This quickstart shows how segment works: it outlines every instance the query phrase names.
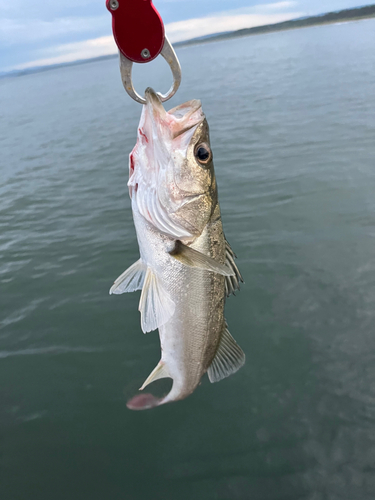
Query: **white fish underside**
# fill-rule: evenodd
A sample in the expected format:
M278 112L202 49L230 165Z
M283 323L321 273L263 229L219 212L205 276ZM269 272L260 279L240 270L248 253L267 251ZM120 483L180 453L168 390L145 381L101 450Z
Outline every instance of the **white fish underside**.
M127 404L130 409L144 409L185 398L194 391L204 373L208 373L211 382L217 381L237 371L245 362L245 355L228 332L224 316L225 297L237 289L242 278L234 262L234 255L224 237L216 191L216 180L211 182L214 188L210 212L199 234L192 234L192 209L199 207L196 216L198 221L203 211L199 193L190 194L191 207L184 201L182 205L165 210L160 200L169 198L157 189L162 182L156 180L156 188L149 186L149 175L142 168L149 167L150 162L138 152L138 156L143 160L135 164L131 159L131 176L129 184L131 190L133 215L140 252L140 259L116 280L109 293L118 294L142 289L139 307L141 314L141 325L144 332L159 329L162 356L159 363L140 389L160 378L169 377L173 379L172 389L165 397L159 399L149 394L136 396ZM160 138L152 135L155 131L153 119L163 112L152 94L142 116L139 138L145 148L151 148L153 140L160 149ZM182 174L174 164L174 179ZM177 217L178 211L185 210L183 217ZM189 134L193 136L201 120ZM147 112L152 113L148 127ZM170 119L170 115L162 115L162 120ZM175 196L177 186L173 185L174 192L169 196ZM180 167L186 168L187 162ZM157 206L158 214L154 214Z

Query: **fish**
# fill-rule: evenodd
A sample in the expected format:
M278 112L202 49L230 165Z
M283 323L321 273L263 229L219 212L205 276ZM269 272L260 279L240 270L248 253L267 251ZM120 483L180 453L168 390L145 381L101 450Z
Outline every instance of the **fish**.
M239 370L245 364L245 354L230 333L224 315L225 299L240 288L243 278L235 262L236 257L225 237L223 231L208 125L200 100L193 99L167 112L155 91L149 87L145 93L146 103L143 107L135 146L129 157L129 178L128 185L134 223L141 257L116 279L109 294L119 294L141 290L139 305L142 332L146 333L158 329L161 349L161 359L141 387L141 392L151 383L162 378L171 378L173 382L170 392L161 398L147 393L135 395L126 405L131 410L144 410L186 398L195 390L206 371L210 382L217 382Z

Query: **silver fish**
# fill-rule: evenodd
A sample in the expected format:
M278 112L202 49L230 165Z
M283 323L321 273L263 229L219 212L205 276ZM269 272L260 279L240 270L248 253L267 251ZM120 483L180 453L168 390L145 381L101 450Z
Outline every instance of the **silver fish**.
M128 408L136 410L146 409L185 398L193 392L206 371L211 382L219 381L237 371L245 363L245 355L229 332L224 316L225 299L238 288L242 277L234 261L235 256L223 232L207 122L199 100L191 100L166 112L157 94L150 87L145 94L147 103L143 107L136 145L130 155L128 185L141 258L117 278L109 292L115 294L142 290L139 305L143 333L159 329L161 348L161 360L143 384L140 391L153 381L168 377L173 379L172 389L165 397L158 398L150 394L141 394L134 397L127 403Z

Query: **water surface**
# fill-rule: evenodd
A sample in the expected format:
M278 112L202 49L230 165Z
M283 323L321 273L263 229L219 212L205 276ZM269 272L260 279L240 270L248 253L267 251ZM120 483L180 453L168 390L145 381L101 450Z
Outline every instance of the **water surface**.
M127 155L134 145L141 108L124 93L115 59L0 80L0 226L0 491L2 500L204 499L209 500L373 500L375 488L375 252L375 140L375 20L371 20L249 37L179 49L184 84L169 106L199 97L209 121L225 231L246 282L238 296L228 299L226 314L230 331L247 354L247 364L235 375L213 386L206 379L189 399L146 412L130 412L125 406L160 359L157 333L141 334L137 309L138 295L108 296L112 281L139 257L127 191ZM164 61L136 69L135 79L138 90L150 85L166 91L170 76Z

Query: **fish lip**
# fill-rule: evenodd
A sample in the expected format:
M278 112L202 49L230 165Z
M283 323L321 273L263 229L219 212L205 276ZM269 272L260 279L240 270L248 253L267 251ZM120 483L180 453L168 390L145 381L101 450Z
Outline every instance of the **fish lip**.
M190 100L185 102L181 104L176 106L167 112L171 115L177 115L175 114L180 111L189 110L183 115L186 119L186 116L190 116L199 111L202 107L201 101L197 99L192 99Z
M149 87L145 89L145 92L146 106L150 108L154 113L156 112L160 115L162 116L166 114L163 104L159 95L155 92L153 88Z
M147 102L147 103L155 101L161 104L161 100L157 93L156 93L152 87L147 87L145 91L145 98Z
M145 91L146 107L151 111L154 116L158 116L168 122L173 116L176 120L176 122L186 121L187 122L190 117L199 111L202 107L201 100L193 99L176 106L167 112L164 107L160 96L152 87L148 87ZM202 117L194 123L174 134L176 137L194 126L199 124L204 121L205 117L202 111Z

